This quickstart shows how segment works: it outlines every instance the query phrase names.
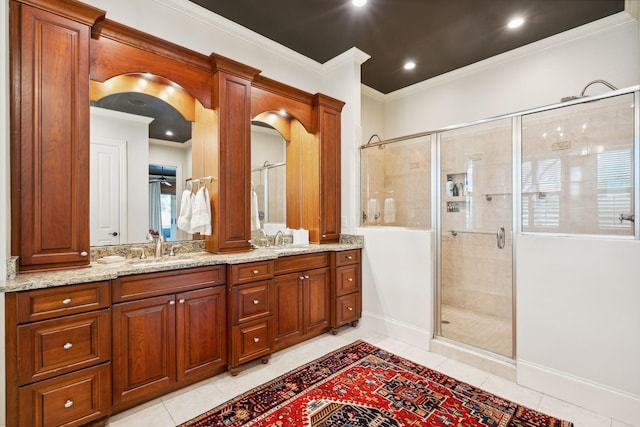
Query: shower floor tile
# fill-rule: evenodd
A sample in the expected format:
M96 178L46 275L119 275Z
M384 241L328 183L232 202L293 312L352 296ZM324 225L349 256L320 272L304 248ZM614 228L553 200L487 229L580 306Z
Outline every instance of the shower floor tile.
M508 357L512 358L512 324L511 319L501 317L493 316L487 314L443 304L441 307L442 330L442 336L454 340Z

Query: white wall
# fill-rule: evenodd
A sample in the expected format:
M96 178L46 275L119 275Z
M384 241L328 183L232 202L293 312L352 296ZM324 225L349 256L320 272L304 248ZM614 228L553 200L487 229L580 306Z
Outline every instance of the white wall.
M588 240L577 238L543 238L526 236L518 239L517 256L517 374L519 383L633 424L640 418L640 331L638 265L640 241ZM596 79L604 79L621 88L640 84L640 59L638 22L623 13L598 22L384 96L367 88L363 93L363 139L374 133L389 138L427 131L559 102L560 97L579 94L587 83ZM426 299L403 298L401 302L391 303L397 286L406 286L392 274L399 269L390 261L407 256L422 232L416 231L394 232L394 240L380 239L375 229L361 229L365 237L366 263L375 267L376 273L364 276L365 313L370 317L386 319L387 324L409 331L424 326L415 319L407 319L407 313L424 312L433 296L433 281L427 285L431 292ZM403 266L402 275L408 278L420 277L431 258L422 258ZM596 94L609 90L597 84L586 93ZM412 283L409 295L422 290L422 284ZM384 106L384 124L379 124L381 102Z
M90 131L91 137L99 137L118 140L127 142L127 205L128 219L127 234L129 242L144 242L149 229L148 182L149 148L148 126L151 119L120 112L91 107Z

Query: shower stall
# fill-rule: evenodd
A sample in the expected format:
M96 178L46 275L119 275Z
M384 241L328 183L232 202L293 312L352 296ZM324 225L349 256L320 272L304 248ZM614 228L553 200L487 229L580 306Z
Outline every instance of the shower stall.
M506 361L516 358L516 259L518 234L536 234L559 237L578 237L640 240L640 226L634 219L640 205L637 194L640 171L640 93L637 86L592 97L576 97L558 104L480 121L476 123L366 144L361 147L361 201L363 226L402 226L406 228L432 229L434 240L434 334L436 338ZM392 196L394 216L384 214Z

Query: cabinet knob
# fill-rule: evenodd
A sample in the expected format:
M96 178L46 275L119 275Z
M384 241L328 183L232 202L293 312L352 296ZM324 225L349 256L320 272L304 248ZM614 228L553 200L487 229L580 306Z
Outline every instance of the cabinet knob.
M89 254L85 251L82 251L80 254L81 256L85 257Z
M254 343L257 343L261 340L257 337L254 337L253 339Z
M175 300L172 300L170 301L169 302L170 305L175 305Z
M307 275L304 276L305 279L309 279L309 276Z
M326 234L324 234L323 233L322 238L326 238Z
M65 305L66 305L70 304L72 300L70 298L66 298L61 302Z
M64 405L65 408L69 408L73 406L74 402L71 400L67 400Z
M179 302L180 304L184 304L185 303L185 299L180 299Z
M253 302L254 306L255 305L259 304L260 301L258 299L254 299Z
M353 308L352 307L348 307L346 308L350 311L353 311Z
M299 278L300 280L304 280L306 278L304 276L300 276Z
M349 277L347 280L347 281L352 282L353 282L353 278Z
M68 342L63 345L63 347L66 351L67 350L71 349L73 345L73 344Z
M350 255L349 254L346 258L349 260L352 260L354 258Z
M259 270L255 269L257 270L253 270L252 273L255 275L259 273Z

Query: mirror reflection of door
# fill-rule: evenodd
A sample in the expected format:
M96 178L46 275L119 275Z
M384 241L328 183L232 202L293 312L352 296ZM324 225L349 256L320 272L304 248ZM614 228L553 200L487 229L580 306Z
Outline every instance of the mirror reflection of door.
M177 181L176 177L179 166L152 164L149 165L149 230L152 234L164 236L167 241L175 241L178 239L177 234L177 200L176 196L177 190Z
M90 245L95 246L116 245L127 240L127 224L126 201L127 196L126 185L127 164L126 155L127 150L126 141L106 138L95 137L91 139L90 172Z

